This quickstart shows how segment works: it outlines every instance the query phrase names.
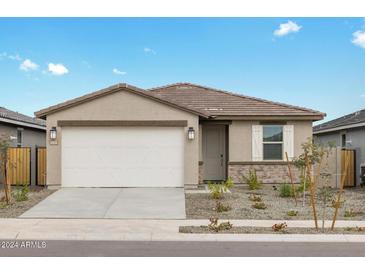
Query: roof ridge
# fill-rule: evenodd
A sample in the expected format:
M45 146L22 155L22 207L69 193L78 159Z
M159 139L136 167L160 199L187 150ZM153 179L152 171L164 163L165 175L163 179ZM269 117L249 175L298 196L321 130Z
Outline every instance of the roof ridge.
M12 110L2 106L0 108L0 117L15 121L22 122L39 126L45 126L45 121L42 119L38 119L40 118L30 116L17 111Z
M315 126L314 127L315 130L320 130L328 125L329 127L328 129L334 128L342 125L347 123L348 121L348 125L350 125L358 123L358 122L354 121L352 122L350 121L351 119L356 117L357 115L355 114L365 112L365 109L361 109L345 115L339 117L323 123ZM333 125L330 124L334 123L333 124ZM360 122L362 121L358 121Z
M147 89L148 91L152 91L160 89L163 89L176 86L185 85L193 86L204 89L227 94L232 96L236 96L242 98L254 100L261 102L269 103L274 104L285 107L299 109L297 110L307 111L321 115L325 116L326 114L316 110L308 108L301 107L289 104L268 100L256 97L240 94L236 92L232 92L224 90L196 84L187 82L177 82L179 83L175 83L163 86Z
M196 109L192 107L180 104L172 100L160 97L148 91L126 83L118 83L105 88L100 89L93 92L88 93L72 99L67 100L62 102L40 110L35 112L36 117L42 117L48 113L53 112L61 108L66 108L72 105L77 104L85 100L91 100L97 97L102 96L110 92L116 92L120 88L125 88L140 95L140 96L144 96L152 98L163 103L172 105L175 107L183 109L186 111L195 113L196 114L208 117L211 115L204 111Z

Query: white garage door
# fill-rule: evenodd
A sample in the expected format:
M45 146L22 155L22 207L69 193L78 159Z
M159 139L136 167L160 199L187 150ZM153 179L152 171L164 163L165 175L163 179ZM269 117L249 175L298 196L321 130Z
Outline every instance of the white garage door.
M183 128L167 127L63 127L62 132L62 187L184 187L184 135Z

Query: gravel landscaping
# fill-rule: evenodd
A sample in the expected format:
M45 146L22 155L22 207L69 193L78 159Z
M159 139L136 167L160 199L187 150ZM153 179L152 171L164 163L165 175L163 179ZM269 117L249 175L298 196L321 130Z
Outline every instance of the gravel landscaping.
M238 227L234 227L229 230L224 230L217 232L211 230L206 226L182 226L178 229L180 233L186 233L209 234L228 234L226 233L233 234L324 234L365 234L365 230L361 230L360 232L358 228L336 228L332 231L327 228L323 231L321 229L317 230L313 228L293 227L291 228L289 227L284 230L280 231L275 231L271 228L265 227L244 227L242 226Z
M218 200L211 199L208 193L186 193L186 214L188 219L208 219L211 217L216 217L220 219L260 219L283 220L308 220L313 219L312 212L310 205L310 196L306 193L305 206L302 205L303 199L299 197L297 207L293 198L286 198L280 197L279 185L263 185L262 189L252 191L248 189L247 185L240 185L232 188L230 193L226 193L222 199ZM365 220L365 188L346 188L342 200L344 202L339 211L338 220ZM250 195L260 195L266 208L264 209L257 209L252 207L255 202L251 201L249 198ZM215 209L217 201L221 202L224 206L228 206L232 209L230 211L217 213ZM330 201L326 207L326 219L332 219L334 211ZM318 201L317 211L319 220L322 220L322 203ZM289 211L297 212L297 216L288 216ZM345 217L345 212L347 216L352 215L349 217Z
M15 218L19 216L29 209L37 204L55 191L56 190L51 190L44 188L39 188L31 188L28 195L28 200L24 201L18 202L13 199L12 203L10 205L6 205L4 202L0 202L0 218ZM1 198L3 195L2 190L0 190L1 191L0 196Z

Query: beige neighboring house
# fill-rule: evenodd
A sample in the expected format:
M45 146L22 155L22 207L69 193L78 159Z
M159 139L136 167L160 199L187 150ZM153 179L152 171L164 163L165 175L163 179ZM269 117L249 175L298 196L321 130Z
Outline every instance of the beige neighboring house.
M221 181L230 176L238 183L242 174L246 174L250 168L255 168L259 176L266 183L280 183L288 180L284 156L286 151L291 159L301 153L301 144L312 136L312 122L323 119L324 113L313 110L241 95L189 83L179 83L146 90L126 84L118 84L54 106L43 109L35 113L37 117L47 120L47 186L82 187L193 187L205 181Z

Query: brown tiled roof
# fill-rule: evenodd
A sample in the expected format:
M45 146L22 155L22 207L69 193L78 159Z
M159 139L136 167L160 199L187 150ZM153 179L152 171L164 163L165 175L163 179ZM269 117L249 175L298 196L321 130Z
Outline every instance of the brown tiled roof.
M7 109L3 107L0 107L0 118L4 118L9 122L11 123L11 121L17 122L21 122L26 123L31 125L29 126L34 125L44 127L46 126L46 124L45 120L40 119L32 117Z
M205 118L213 118L217 116L275 116L286 117L284 116L305 117L310 120L321 120L325 114L314 110L289 105L237 94L221 90L188 83L179 83L147 90L142 89L123 83L121 83L59 104L43 109L35 113L38 118L45 118L48 114L86 102L111 93L122 91L129 91L134 93L171 106L177 108L193 113Z
M149 89L154 94L163 99L171 100L183 106L192 108L208 112L212 116L317 116L322 117L326 114L314 110L266 100L242 95L221 90L198 85L189 83L177 83L175 84Z

